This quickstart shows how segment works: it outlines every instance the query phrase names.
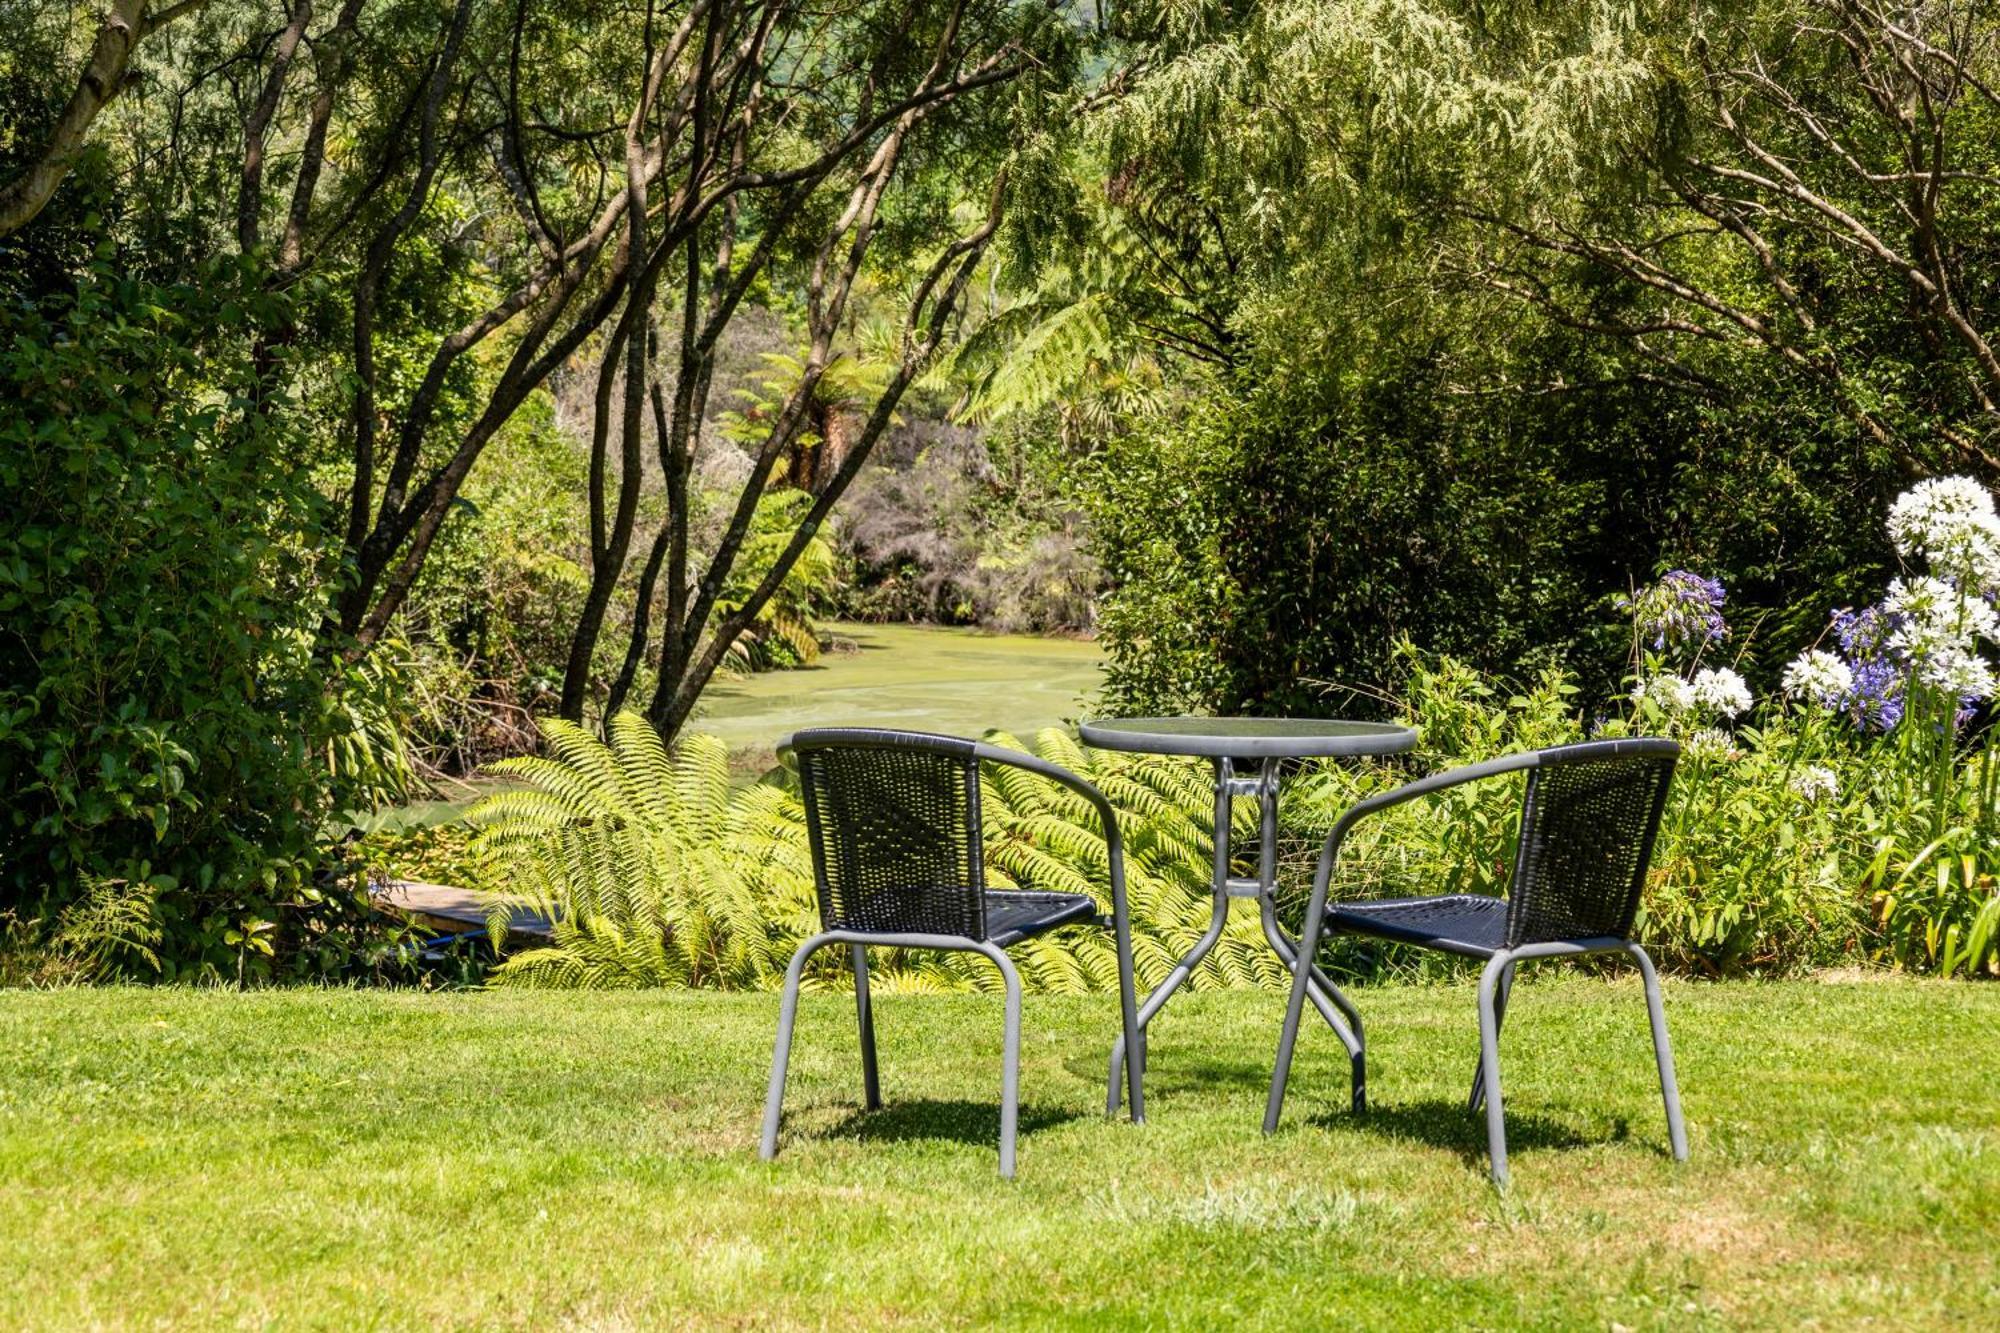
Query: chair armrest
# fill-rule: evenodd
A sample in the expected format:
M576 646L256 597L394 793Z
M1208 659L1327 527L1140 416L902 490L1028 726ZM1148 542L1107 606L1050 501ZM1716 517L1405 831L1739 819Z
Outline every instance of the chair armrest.
M1046 777L1084 797L1096 810L1104 826L1115 899L1122 901L1124 890L1122 839L1115 811L1108 800L1094 784L1064 767L1035 755L978 742L974 748L979 760L1007 765Z
M1680 747L1673 741L1658 738L1642 737L1582 742L1554 748L1507 755L1430 775L1359 801L1345 811L1329 833L1316 870L1314 898L1323 901L1332 870L1346 834L1364 818L1415 799L1472 782L1547 765L1553 761L1644 753L1677 754Z
M1129 918L1122 836L1115 811L1110 802L1094 784L1064 767L1035 755L979 742L974 747L979 760L1003 764L1040 775L1070 789L1086 799L1097 811L1105 832L1113 908L1113 928L1123 950L1129 951Z

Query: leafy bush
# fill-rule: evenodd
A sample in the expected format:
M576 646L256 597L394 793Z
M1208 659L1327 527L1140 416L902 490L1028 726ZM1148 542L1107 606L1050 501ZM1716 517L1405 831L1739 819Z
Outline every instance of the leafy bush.
M1776 900L1755 913L1728 901L1698 913L1698 941L1729 959L1731 942L1755 920L1817 935L1823 945L1863 932L1853 921L1827 918L1842 891L1864 890L1876 953L1905 966L1978 974L2000 963L2000 807L1995 806L1995 756L2000 734L1988 730L1983 750L1971 725L2000 689L1988 652L2000 636L2000 515L1988 490L1966 477L1922 481L1895 501L1885 526L1906 568L1876 605L1837 612L1825 632L1836 651L1813 647L1784 670L1784 692L1739 739L1707 723L1729 723L1752 708L1747 685L1729 667L1700 667L1702 655L1728 638L1720 585L1677 570L1637 601L1634 699L1637 722L1687 736L1695 766L1729 765L1731 782L1695 780L1694 790L1718 795L1705 825L1686 818L1678 833L1711 859L1764 861L1759 878ZM1758 811L1719 798L1758 764L1768 768ZM1725 845L1699 846L1715 828L1725 830Z
M488 799L473 815L502 868L498 879L559 921L555 947L513 957L495 978L503 984L773 986L797 942L818 929L801 801L792 787L769 783L731 792L723 747L710 737L688 737L671 757L637 717L620 718L610 746L565 723L548 723L552 757L507 765L534 789ZM1661 845L1641 934L1669 966L1700 972L1777 971L1862 958L1875 939L1867 912L1866 840L1832 841L1842 817L1793 787L1798 756L1773 738L1766 749L1690 754ZM1427 738L1409 762L1309 766L1288 784L1281 808L1280 919L1295 931L1324 831L1353 800L1427 770L1582 738L1573 685L1555 671L1514 692L1461 664L1404 649L1405 718ZM1117 809L1126 839L1138 973L1155 985L1209 926L1213 796L1206 768L1188 761L1084 750L1064 731L1048 729L1033 748L1098 783ZM1505 891L1520 787L1501 781L1456 789L1364 823L1345 851L1336 896ZM1105 896L1105 850L1093 811L1063 788L1001 765L982 776L990 880ZM1109 939L1098 931L1041 936L1015 951L1032 986L1059 992L1100 991L1116 985ZM1218 947L1192 978L1196 988L1283 984L1254 913L1234 911ZM994 983L977 958L892 951L879 960L880 984L905 990L979 989ZM1452 961L1371 941L1334 939L1322 960L1345 977L1451 972ZM1240 856L1254 854L1253 811L1239 802L1235 835ZM839 959L816 960L814 984L844 985Z
M643 716L625 711L612 718L610 745L561 718L543 722L547 755L503 761L495 770L527 780L530 789L503 793L482 800L471 817L486 827L483 844L512 861L510 888L557 923L556 945L515 955L501 966L496 981L595 988L655 985L723 986L752 984L772 971L774 942L759 892L766 868L790 846L790 839L767 837L776 788L759 788L756 802L730 799L726 750L711 738L691 738L672 756ZM496 914L496 944L501 933L502 908Z
M1953 798L1962 821L1937 842L1915 835L1885 802L1892 796L1866 743L1777 700L1764 724L1722 740L1682 730L1688 745L1659 842L1638 934L1664 966L1694 974L1781 973L1872 958L1947 975L1991 971L1995 920L1992 839L1975 837L1977 818L1991 819L1995 761L1984 755L1967 767ZM554 758L509 766L537 789L490 799L478 813L507 884L559 919L557 946L509 960L498 981L548 985L772 985L797 942L818 929L802 808L795 790L770 783L731 793L721 743L691 736L671 758L637 718L622 718L611 747L566 724L550 724ZM1288 784L1281 807L1280 919L1295 931L1325 828L1354 800L1423 772L1584 738L1575 685L1554 669L1518 690L1463 665L1403 647L1401 717L1425 738L1407 761L1309 765ZM1137 967L1143 984L1156 984L1208 926L1212 800L1207 771L1188 761L1083 750L1066 732L1047 730L1034 750L1098 783L1118 811L1128 848ZM1335 896L1505 891L1519 806L1519 779L1459 787L1363 823L1345 849ZM989 873L994 882L1104 894L1106 854L1090 808L1041 778L996 765L982 779ZM1099 931L1042 936L1016 950L1031 986L1065 993L1105 990L1116 984L1108 941ZM1253 912L1234 911L1219 946L1192 978L1196 988L1284 983ZM1344 977L1451 973L1460 963L1370 940L1330 940L1323 962ZM987 988L993 980L974 958L886 953L878 969L885 987L929 990ZM1254 848L1252 810L1238 804L1238 851ZM838 959L817 960L814 984L843 985ZM1600 721L1598 734L1627 733L1644 716Z
M1890 522L1900 548L1932 569L1897 581L1871 616L1888 628L1880 638L1844 637L1845 658L1813 649L1786 670L1787 692L1758 703L1734 667L1707 663L1731 639L1720 582L1675 570L1631 600L1634 650L1627 706L1586 719L1574 680L1551 666L1518 688L1456 660L1398 645L1394 712L1422 737L1407 759L1301 766L1283 793L1279 914L1295 933L1323 833L1356 800L1423 772L1602 735L1667 734L1683 741L1683 758L1658 841L1637 934L1666 966L1694 973L1782 972L1871 958L1944 974L1987 974L2000 960L2000 741L1965 755L1959 728L2000 685L1981 654L2000 629L1986 594L2000 589L2000 515L1984 489L1956 482L1900 500ZM547 728L553 757L506 766L534 788L489 799L477 813L522 888L559 923L556 947L511 959L500 980L573 985L768 985L816 920L801 801L791 787L765 783L733 794L721 743L692 736L671 757L649 725L629 714L615 719L610 747L567 723ZM1210 918L1211 784L1194 762L1082 750L1066 732L1049 729L1035 749L1098 784L1118 812L1128 851L1135 954L1142 982L1156 984L1205 930ZM1452 788L1362 823L1343 850L1336 897L1506 891L1523 777ZM1036 776L995 764L981 776L987 862L993 882L1104 895L1107 865L1102 831L1089 804ZM1116 984L1110 948L1100 932L1065 932L1023 945L1023 973L1044 989L1091 992ZM1283 983L1254 914L1237 912L1195 985ZM885 961L884 984L930 990L992 984L982 968L959 957L918 955ZM1460 965L1377 942L1335 939L1323 961L1349 976ZM1239 860L1254 855L1252 809L1237 806ZM826 961L817 976L838 981L842 967Z
M0 789L0 903L53 932L58 953L111 885L126 916L141 908L150 923L123 934L146 945L115 952L123 970L166 978L248 978L339 971L372 948L373 916L352 886L323 876L319 826L330 811L384 776L366 746L341 748L356 700L310 656L319 609L303 538L319 521L309 454L272 382L257 336L284 313L248 265L217 261L192 285L161 287L94 270L69 295L0 306L0 494L8 498L0 538Z
M1572 552L1598 488L1586 471L1564 465L1558 450L1539 450L1440 418L1421 404L1425 385L1377 385L1378 401L1351 401L1343 386L1280 383L1224 394L1109 444L1089 489L1092 540L1111 589L1101 609L1109 698L1130 711L1325 713L1329 683L1350 689L1386 679L1392 644L1402 635L1490 670L1531 669L1574 648L1589 605L1605 595L1603 563L1588 573ZM1340 700L1347 712L1376 705L1348 694Z

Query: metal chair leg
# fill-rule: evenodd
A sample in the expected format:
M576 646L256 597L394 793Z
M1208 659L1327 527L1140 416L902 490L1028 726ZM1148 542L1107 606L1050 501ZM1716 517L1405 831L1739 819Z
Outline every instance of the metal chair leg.
M854 971L864 1087L865 1107L871 1111L881 1109L876 1045L873 1025L866 950L863 944L850 945Z
M1496 1186L1505 1186L1508 1178L1507 1152L1501 1091L1498 1041L1499 1025L1496 998L1501 976L1510 965L1507 954L1503 951L1489 960L1481 974L1478 992L1481 1056L1491 1175Z
M1640 966L1673 1157L1677 1161L1687 1161L1689 1153L1685 1128L1681 1110L1674 1064L1658 978L1649 956L1637 943L1626 946Z
M790 1048L795 1024L800 982L805 965L812 954L831 941L830 935L823 934L807 939L795 952L786 974L760 1144L760 1157L767 1161L775 1158Z
M1263 1127L1266 1134L1274 1133L1280 1121L1294 1051L1308 991L1313 981L1313 961L1316 957L1322 931L1330 874L1330 866L1322 859L1294 956L1293 982L1281 1031Z
M1501 974L1495 1000L1495 1018L1496 1026L1502 1025L1515 974L1515 964L1509 963ZM1479 1112L1484 1100L1484 1071L1482 1066L1476 1066L1468 1099L1468 1110L1475 1115Z
M1018 1120L1022 987L1018 973L1004 952L994 945L984 945L978 950L994 961L1002 975L1006 988L999 1173L1003 1178L1014 1179Z
M1233 798L1227 787L1231 771L1229 759L1214 760L1215 778L1212 879L1213 902L1210 926L1201 938L1144 1001L1137 1016L1140 1050L1135 1069L1144 1076L1143 1047L1146 1026L1171 995L1188 979L1221 938L1230 908L1227 887L1231 854ZM1121 1077L1126 1071L1127 1038L1121 1034L1114 1042L1111 1054L1106 1113L1115 1116L1121 1105Z

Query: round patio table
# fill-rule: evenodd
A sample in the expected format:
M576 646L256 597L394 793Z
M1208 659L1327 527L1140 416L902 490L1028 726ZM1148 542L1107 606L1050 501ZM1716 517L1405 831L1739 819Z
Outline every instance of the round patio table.
M1277 800L1284 761L1307 758L1379 756L1406 752L1416 744L1417 734L1408 727L1353 721L1285 718L1180 716L1104 719L1081 724L1082 741L1098 749L1207 758L1215 773L1215 837L1212 917L1207 931L1148 996L1138 1011L1138 1061L1143 1074L1149 1023L1221 939L1232 897L1256 899L1265 938L1289 971L1297 972L1295 944L1279 928L1274 899L1277 853ZM1316 965L1307 992L1315 1007L1343 1043L1360 1079L1361 1025L1357 1010ZM1259 854L1255 878L1234 877L1230 872L1232 803L1239 798L1255 798L1259 804ZM1111 1051L1108 1111L1119 1110L1125 1049L1122 1033Z

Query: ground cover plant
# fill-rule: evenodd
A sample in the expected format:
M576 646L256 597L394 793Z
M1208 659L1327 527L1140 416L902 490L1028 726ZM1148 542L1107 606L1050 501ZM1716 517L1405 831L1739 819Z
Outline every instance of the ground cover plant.
M1272 993L1195 994L1178 1000L1155 1028L1145 1127L1103 1118L1105 1051L1116 1022L1108 997L1043 997L1026 1007L1020 1178L996 1177L999 997L889 996L877 1006L886 1109L863 1115L851 1000L807 996L795 1051L782 1156L766 1166L754 1148L777 1005L771 996L354 993L108 989L0 995L0 1309L7 1326L534 1327L984 1325L1489 1327L1980 1326L2000 1315L2000 1093L1992 1046L2000 989L1898 979L1666 984L1693 1150L1684 1166L1669 1160L1637 983L1549 969L1523 981L1505 1043L1515 1183L1503 1197L1484 1182L1479 1125L1462 1107L1476 1047L1469 986L1382 986L1359 995L1376 1053L1373 1111L1359 1121L1346 1114L1344 1059L1324 1031L1304 1041L1286 1123L1274 1138L1257 1132L1282 1000Z

